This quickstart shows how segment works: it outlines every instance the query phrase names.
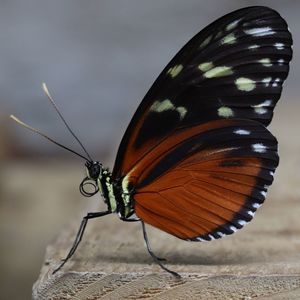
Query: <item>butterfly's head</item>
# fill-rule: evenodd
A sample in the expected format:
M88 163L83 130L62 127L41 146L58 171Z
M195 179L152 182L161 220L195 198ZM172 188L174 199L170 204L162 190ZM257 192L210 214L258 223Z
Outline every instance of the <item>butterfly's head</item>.
M97 181L98 178L101 177L102 171L102 164L97 161L88 161L85 163L87 174L87 176L89 179Z
M99 190L99 180L101 179L103 170L102 165L102 164L97 161L86 161L85 165L86 169L87 176L84 178L79 187L81 194L87 197L90 197L96 194Z

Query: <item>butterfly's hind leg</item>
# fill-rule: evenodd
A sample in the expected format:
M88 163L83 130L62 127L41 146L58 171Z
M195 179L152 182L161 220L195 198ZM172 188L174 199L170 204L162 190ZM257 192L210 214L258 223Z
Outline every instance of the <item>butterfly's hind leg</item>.
M72 257L76 250L78 246L82 239L87 223L89 219L101 217L111 213L110 211L106 211L102 212L88 213L82 220L78 231L76 237L70 250L65 259L63 259L61 264L51 273L54 274L62 268L68 260Z
M141 219L142 228L143 232L143 236L145 241L148 252L153 259L161 268L174 276L178 278L181 278L180 274L179 274L176 272L169 269L162 264L162 261L165 261L165 259L157 257L153 252L151 249L149 242L148 237L146 230L145 224Z

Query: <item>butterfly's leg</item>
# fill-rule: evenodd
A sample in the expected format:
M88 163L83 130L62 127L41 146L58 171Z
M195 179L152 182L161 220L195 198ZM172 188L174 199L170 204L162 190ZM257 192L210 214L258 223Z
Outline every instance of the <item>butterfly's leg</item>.
M166 262L167 260L167 259L159 257L156 256L153 252L150 245L147 234L144 222L142 221L141 220L143 228L144 239L146 243L147 249L149 253L151 256L152 258L154 255L155 259L156 260L162 261Z
M164 270L168 272L174 276L178 278L182 278L181 277L177 272L172 271L166 267L162 264L161 259L160 259L155 255L151 249L148 238L145 226L145 224L142 220L141 222L142 224L143 234L144 238L148 252L156 263Z
M88 213L82 220L78 231L76 237L70 250L65 259L63 259L63 261L59 266L59 267L54 270L52 274L54 274L61 269L64 265L72 256L75 252L78 246L82 239L87 223L89 219L101 217L111 213L110 211L106 211L102 212Z

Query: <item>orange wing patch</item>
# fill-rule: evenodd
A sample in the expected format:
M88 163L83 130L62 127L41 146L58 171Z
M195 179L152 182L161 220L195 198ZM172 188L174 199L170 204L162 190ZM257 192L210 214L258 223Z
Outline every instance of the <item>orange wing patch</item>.
M210 131L211 136L220 137L212 144L206 129L203 136L190 130L189 139L182 140L178 138L175 146L172 141L165 140L153 151L149 152L136 166L131 175L134 176L136 189L134 196L136 215L145 222L180 238L199 241L219 238L226 234L230 234L241 228L253 218L255 212L264 200L268 186L272 183L274 171L278 163L278 157L276 151L277 144L275 139L262 125L251 121L231 120L220 127L216 126L218 122L213 122L214 131ZM250 135L244 136L234 135L233 125L247 129ZM263 146L256 152L251 145L257 143L258 137ZM171 159L181 156L180 160L174 162L167 169L163 169ZM177 152L183 149L188 151L180 156ZM150 182L144 182L150 177L154 179ZM157 170L162 170L161 174L156 175Z

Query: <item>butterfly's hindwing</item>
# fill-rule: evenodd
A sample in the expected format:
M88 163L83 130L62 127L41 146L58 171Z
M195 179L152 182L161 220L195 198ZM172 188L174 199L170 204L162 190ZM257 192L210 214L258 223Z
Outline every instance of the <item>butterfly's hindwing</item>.
M203 240L208 240L210 236L217 238L227 234L231 234L251 220L256 210L264 201L268 186L273 182L273 174L278 163L277 146L277 141L264 126L254 121L238 120L211 121L203 131L199 128L200 134L192 132L189 138L181 140L179 136L175 144L168 138L142 159L135 169L128 175L128 180L134 182L135 188L135 193L133 197L137 216L148 223L180 238L198 241ZM190 134L186 132L186 137Z

